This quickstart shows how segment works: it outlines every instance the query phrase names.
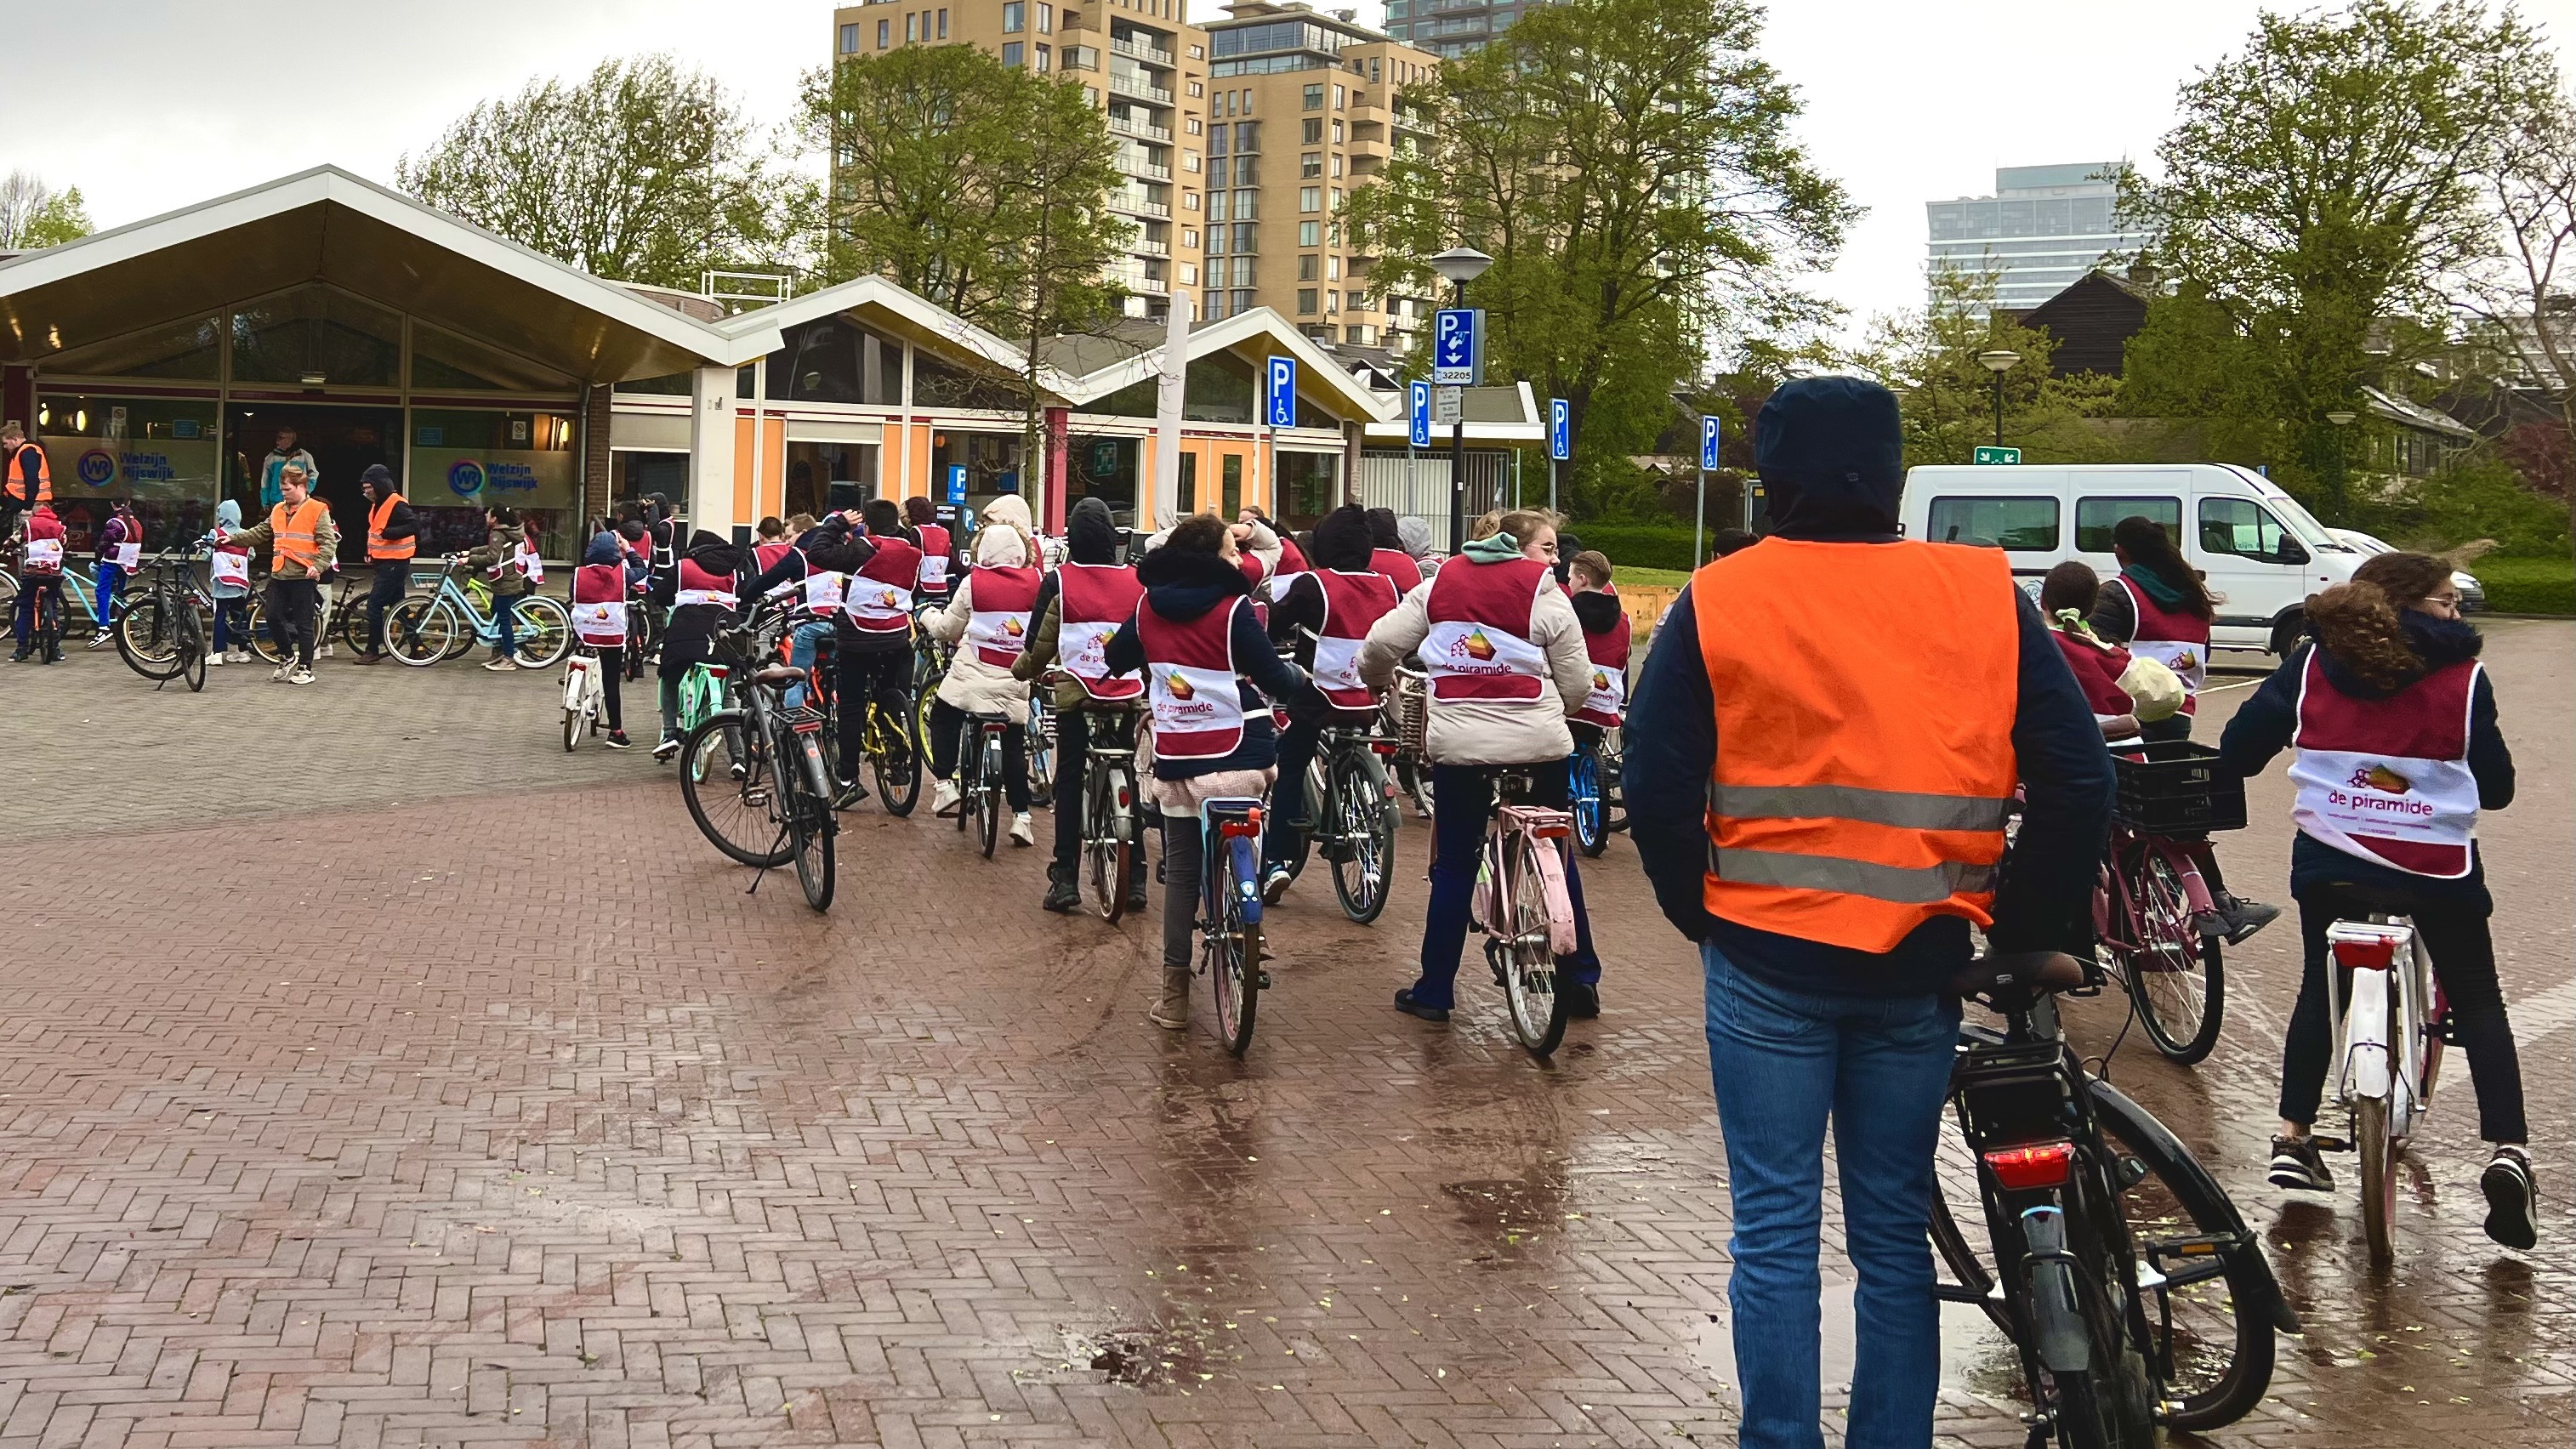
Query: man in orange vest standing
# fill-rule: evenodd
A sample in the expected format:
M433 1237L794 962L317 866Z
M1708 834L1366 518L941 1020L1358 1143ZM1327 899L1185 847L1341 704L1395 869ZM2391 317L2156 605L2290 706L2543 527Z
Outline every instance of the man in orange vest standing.
M1664 914L1702 949L1706 1024L1733 1199L1732 1326L1747 1448L1818 1445L1822 1148L1833 1127L1848 1255L1856 1270L1856 1362L1845 1431L1853 1449L1929 1445L1938 1377L1938 1311L1927 1235L1935 1147L1961 1009L1945 987L1970 961L1974 926L2000 951L2090 951L2090 902L2113 790L2112 767L2083 696L2000 550L1903 540L1896 519L1904 475L1897 399L1874 382L1832 377L1791 381L1769 398L1754 425L1755 462L1777 524L1771 536L1696 571L1646 660L1628 719L1625 788L1635 842ZM2012 866L1999 877L2006 810L2018 785L2028 793Z
M409 585L410 564L417 551L418 516L394 484L386 464L374 464L365 469L360 480L368 506L367 553L374 572L366 605L368 617L367 647L353 661L364 666L379 663L383 658L385 613L399 604Z
M0 538L13 531L18 515L27 508L53 499L49 465L43 447L27 439L21 422L13 419L0 423L0 477L6 480L0 483Z
M327 506L308 492L306 476L300 464L289 463L280 471L281 497L262 524L219 541L257 548L265 544L273 550L268 603L269 617L282 632L281 646L291 645L294 653L272 673L272 680L298 685L311 685L320 580L336 559L340 536Z

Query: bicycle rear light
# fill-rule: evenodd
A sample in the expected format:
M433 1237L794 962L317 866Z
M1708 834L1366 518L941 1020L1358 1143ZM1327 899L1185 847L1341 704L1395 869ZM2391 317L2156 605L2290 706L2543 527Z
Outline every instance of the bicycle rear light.
M1245 811L1241 816L1230 816L1220 820L1218 829L1221 838L1259 838L1262 833L1261 813L1257 808Z
M2331 940L2332 953L2337 964L2348 969L2387 970L2393 965L2400 941L2397 936L2378 932L2334 936Z
M2006 1190L2021 1191L2061 1186L2067 1181L2074 1152L2073 1143L2066 1141L2055 1141L1986 1151L1981 1154L1985 1163Z
M824 721L817 719L797 721L792 726L793 732L800 735L814 734L819 733Z
M1369 747L1372 752L1378 755L1391 758L1399 753L1401 748L1399 742L1391 740L1371 740Z
M1532 834L1542 839L1565 839L1570 833L1571 827L1569 822L1549 822L1538 824L1532 828Z

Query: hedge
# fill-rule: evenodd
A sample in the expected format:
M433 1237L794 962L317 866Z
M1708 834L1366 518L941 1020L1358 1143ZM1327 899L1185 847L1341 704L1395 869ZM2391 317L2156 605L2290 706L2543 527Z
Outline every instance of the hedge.
M1689 528L1674 528L1667 525L1594 522L1577 522L1568 526L1586 548L1607 554L1614 566L1688 570L1692 567L1693 534Z
M2486 607L2492 613L2558 616L2576 615L2576 561L2566 557L2531 558L2490 555L2469 564L2469 571L2477 577L2486 593Z

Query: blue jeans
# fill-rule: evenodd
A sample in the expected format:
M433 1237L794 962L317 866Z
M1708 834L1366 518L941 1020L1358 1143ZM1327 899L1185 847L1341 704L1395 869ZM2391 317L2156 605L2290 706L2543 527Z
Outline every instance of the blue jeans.
M812 667L821 641L832 636L834 623L827 618L796 625L791 634L790 664L802 672ZM801 681L788 687L785 696L786 709L796 709L804 703L806 686Z
M1431 884L1420 959L1421 975L1410 991L1415 1003L1442 1009L1454 1008L1454 979L1466 944L1478 859L1492 814L1492 778L1498 767L1433 764L1430 771L1436 804ZM1596 985L1601 975L1574 853L1568 850L1564 863L1568 892L1575 915L1578 949L1558 962L1569 980ZM1564 760L1521 766L1531 778L1530 803L1564 809L1568 802L1568 771Z
M97 630L105 633L113 624L114 606L122 592L125 579L125 571L116 564L102 560L97 563L95 578L96 587L94 600Z
M1739 1442L1747 1449L1820 1449L1820 1248L1825 1134L1833 1126L1848 1255L1856 1271L1856 1359L1846 1430L1847 1449L1919 1449L1929 1445L1939 1372L1939 1308L1927 1231L1935 1151L1960 1016L1956 1001L1934 995L1878 998L1808 994L1779 987L1739 970L1714 944L1704 944L1706 1031L1728 1165L1733 1214L1729 1295L1737 1372L1745 1403Z
M499 637L492 657L496 660L514 658L516 654L515 631L515 607L520 596L515 593L505 593L496 589L493 594L493 614Z

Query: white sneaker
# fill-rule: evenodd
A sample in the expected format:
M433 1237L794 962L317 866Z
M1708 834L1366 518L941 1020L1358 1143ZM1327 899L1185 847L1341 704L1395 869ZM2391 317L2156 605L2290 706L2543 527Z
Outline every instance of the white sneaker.
M962 793L950 780L937 780L934 785L933 803L935 817L953 817L958 811Z
M651 757L658 761L665 761L675 758L682 748L682 741L676 738L666 738L659 742L651 752Z
M208 655L205 661L208 667L220 667L227 662L227 653L217 653Z
M1016 847L1029 847L1034 845L1034 834L1031 814L1027 811L1015 812L1008 836Z
M246 649L235 649L230 654L231 662L239 664L247 664L251 662L251 653Z
M270 677L270 682L283 682L287 680L292 670L291 664L281 663L273 671Z
M287 676L287 682L291 685L309 685L315 682L315 676L309 668L299 667Z
M491 672L514 672L519 668L513 661L505 657L496 657L486 662L481 668Z
M86 647L90 650L96 650L108 647L111 642L111 633L104 629L95 631Z
M328 643L319 644L316 652L318 658L329 658L333 656L334 645Z

